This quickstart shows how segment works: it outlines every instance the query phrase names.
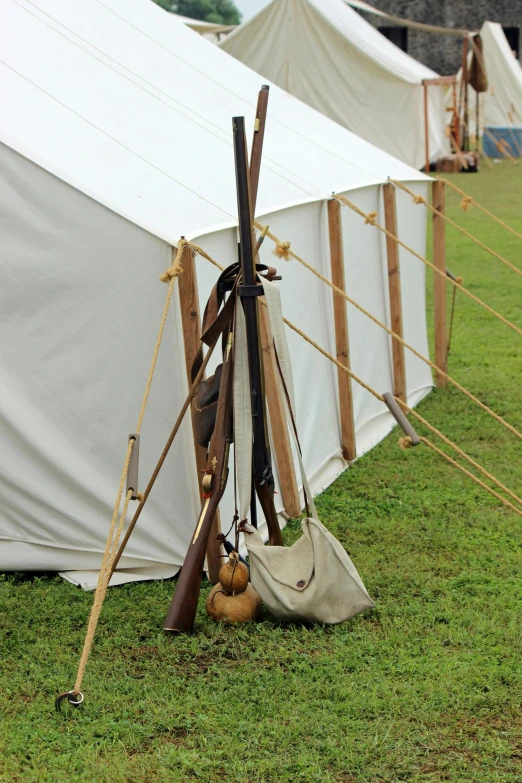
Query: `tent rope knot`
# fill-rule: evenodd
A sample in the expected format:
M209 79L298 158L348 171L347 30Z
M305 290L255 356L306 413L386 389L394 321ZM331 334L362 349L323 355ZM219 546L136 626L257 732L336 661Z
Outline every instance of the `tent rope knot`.
M181 239L178 245L177 253L173 265L164 272L159 278L160 281L164 283L169 283L177 277L182 274L183 270L181 266L181 260L184 247L189 244L186 239Z
M459 285L462 285L464 278L460 276L458 276L455 278L455 282ZM454 290L456 290L455 288Z
M287 261L291 260L290 259L290 248L291 244L288 240L277 244L272 254Z
M415 195L413 198L413 202L418 205L419 204L426 204L426 200L420 195Z
M365 224L368 224L375 225L377 216L377 212L369 212L365 220Z
M182 274L182 270L180 266L174 266L169 268L160 276L159 280L164 283L168 283L174 278Z
M401 437L398 442L401 449L405 450L410 448L413 446L413 442L411 437L409 436L404 436L406 437Z
M464 211L468 211L472 205L473 203L473 198L470 196L464 196L461 201L460 206Z

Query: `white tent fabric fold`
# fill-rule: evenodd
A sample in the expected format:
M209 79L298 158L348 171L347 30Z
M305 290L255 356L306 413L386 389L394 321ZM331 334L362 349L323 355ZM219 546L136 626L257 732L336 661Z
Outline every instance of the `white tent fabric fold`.
M172 250L181 235L194 239L224 266L236 259L236 204L231 126L231 116L245 115L251 130L260 78L147 0L0 0L0 102L0 213L2 221L1 285L0 411L3 439L0 461L0 570L58 570L85 586L93 586L101 559L129 433L134 430L166 292L158 277L172 262ZM427 196L427 178L320 115L274 86L271 92L257 215L322 272L330 275L326 202L332 191L347 192L360 207L382 214L381 184L389 177L415 183L415 189ZM187 417L132 538L115 581L171 576L181 564L200 506L190 421ZM341 458L336 369L291 332L298 417L306 465L314 493L322 490L346 467ZM149 477L187 392L179 302L174 296L142 431L140 458L141 484ZM377 231L348 209L343 209L345 264L349 293L388 323L385 248ZM331 290L296 264L280 262L282 299L286 314L328 350L335 351ZM387 335L349 306L350 344L353 370L382 391L391 388L391 346ZM428 353L424 299L424 268L401 250L405 335L424 355ZM354 386L358 454L374 446L393 426L384 406ZM419 252L425 250L425 219L405 193L397 193L400 235ZM431 389L431 373L420 361L407 357L408 401L413 405ZM197 269L200 299L203 304L216 278L216 269L198 256ZM232 518L232 500L229 492L222 505L224 525ZM274 264L269 240L264 241L261 258Z
M253 18L237 28L218 44L222 49L314 108L368 141L416 168L421 168L425 161L425 130L422 80L437 78L437 74L396 47L342 0L274 0ZM439 86L429 86L428 91L429 158L433 161L449 151L445 130L446 120L443 89Z

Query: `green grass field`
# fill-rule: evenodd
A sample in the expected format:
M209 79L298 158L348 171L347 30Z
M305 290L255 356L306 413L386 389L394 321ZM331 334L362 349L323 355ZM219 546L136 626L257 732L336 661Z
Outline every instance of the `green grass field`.
M84 684L86 702L80 711L53 712L56 692L72 686L92 597L54 576L0 575L0 781L31 783L171 783L195 781L233 783L439 783L518 783L522 778L521 653L522 561L522 520L423 446L402 452L396 431L347 471L318 500L319 515L349 550L378 609L337 627L280 626L266 615L260 623L240 629L212 625L204 612L205 583L194 636L169 638L160 631L174 583L145 583L113 589L108 594ZM449 372L518 428L522 429L520 337L459 294ZM520 442L452 388L428 395L418 410L520 495L522 488ZM522 279L449 227L448 266L470 290L522 326ZM522 233L522 168L503 163L474 175L454 175L454 181ZM448 193L448 213L521 268L522 243L474 209L464 214L457 195ZM288 542L300 533L295 521L284 532Z

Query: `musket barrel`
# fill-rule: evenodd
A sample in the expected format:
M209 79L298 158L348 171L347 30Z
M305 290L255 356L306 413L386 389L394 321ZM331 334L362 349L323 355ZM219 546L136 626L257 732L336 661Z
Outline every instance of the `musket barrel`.
M233 139L235 159L240 242L240 259L242 282L239 292L245 315L247 345L252 407L254 480L269 530L270 544L282 545L282 538L273 501L274 482L266 423L266 408L260 349L257 296L259 285L256 280L256 273L254 251L253 218L250 185L250 172L248 158L244 117L234 117L233 122Z

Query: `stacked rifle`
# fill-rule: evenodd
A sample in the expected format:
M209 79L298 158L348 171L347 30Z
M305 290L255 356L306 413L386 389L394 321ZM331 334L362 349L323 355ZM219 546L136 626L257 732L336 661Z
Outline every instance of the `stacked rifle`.
M165 631L190 632L193 627L197 608L206 551L213 521L227 484L230 447L233 441L233 414L234 312L239 297L245 317L253 435L251 523L256 525L256 496L259 501L267 523L270 545L282 545L282 539L274 503L274 481L268 435L263 369L259 337L258 297L263 294L262 278L274 280L277 272L256 262L257 250L253 228L253 217L258 186L269 87L264 86L259 95L250 166L248 158L244 117L233 118L233 137L239 222L238 261L223 271L213 289L204 312L201 341L211 350L220 342L224 359L212 377L201 382L195 399L196 417L195 434L200 445L207 448L206 470L203 479L203 504L164 625ZM197 376L203 362L203 346L194 360L192 378Z

